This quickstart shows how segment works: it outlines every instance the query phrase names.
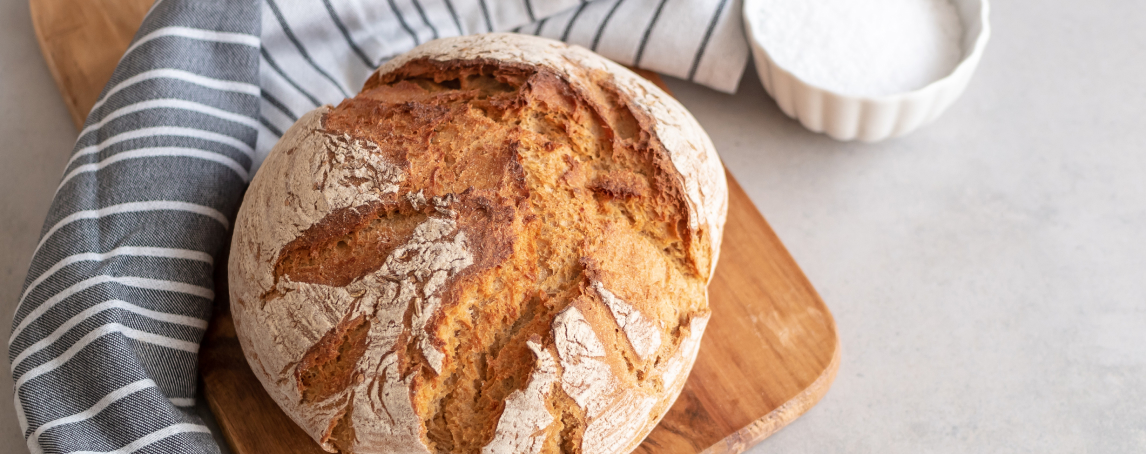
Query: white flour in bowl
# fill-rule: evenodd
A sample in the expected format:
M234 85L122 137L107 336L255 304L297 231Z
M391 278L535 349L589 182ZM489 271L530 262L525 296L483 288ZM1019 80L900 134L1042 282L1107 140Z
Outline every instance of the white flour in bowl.
M760 0L748 3L745 13L756 16L754 34L774 62L807 83L842 94L858 96L884 96L918 89L951 73L962 58L961 42L963 31L957 11L949 0Z

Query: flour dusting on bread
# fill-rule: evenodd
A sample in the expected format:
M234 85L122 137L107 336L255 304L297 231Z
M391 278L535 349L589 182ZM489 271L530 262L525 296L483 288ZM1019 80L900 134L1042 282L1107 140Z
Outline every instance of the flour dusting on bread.
M533 454L540 453L544 447L545 437L543 430L556 420L547 408L547 397L556 381L558 370L552 355L541 347L538 339L531 339L526 343L537 359L536 368L530 377L529 383L525 389L514 391L506 401L505 409L498 423L494 438L489 444L482 448L482 454L520 453Z
M325 134L324 146L326 153L317 155L316 167L310 171L315 177L316 183L322 186L329 206L334 209L364 205L368 203L380 201L382 196L398 192L398 184L406 177L399 168L386 162L378 152L378 146L372 142L352 138L346 133L339 135Z
M662 342L660 329L638 311L605 288L601 282L593 281L591 285L612 313L618 324L622 329L639 357L643 360L647 358L658 350Z
M591 325L575 306L571 306L558 315L554 323L554 337L556 348L561 359L562 373L561 380L562 388L587 414L591 418L597 416L606 408L610 401L609 397L615 390L615 381L609 366L603 360L606 355L605 347L598 338Z
M413 301L413 329L419 340L419 347L435 372L440 372L445 355L434 344L434 336L428 327L429 322L441 306L441 300L438 294L445 281L473 263L472 254L467 250L465 232L458 232L451 238L447 237L456 230L456 222L452 219L430 218L415 229L414 234L408 243L394 250L388 258L379 272L387 279L400 280L404 289L412 288L421 283L421 296L407 294Z

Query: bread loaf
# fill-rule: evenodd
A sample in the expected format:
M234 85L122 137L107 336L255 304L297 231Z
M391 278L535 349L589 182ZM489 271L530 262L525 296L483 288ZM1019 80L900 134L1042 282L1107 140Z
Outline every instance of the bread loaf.
M706 288L717 259L728 200L724 172L709 138L686 110L662 90L624 68L582 48L511 33L434 40L388 62L371 76L358 96L308 113L284 134L253 179L236 221L228 268L234 325L250 366L280 407L327 451L352 453L508 453L529 452L627 453L636 447L665 413L686 381L709 316Z

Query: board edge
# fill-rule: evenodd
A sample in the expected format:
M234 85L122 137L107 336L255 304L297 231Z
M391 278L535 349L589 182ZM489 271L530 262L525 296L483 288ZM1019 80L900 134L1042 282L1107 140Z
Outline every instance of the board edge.
M77 131L81 128L86 117L86 113L81 117L73 101L68 95L70 91L65 84L56 59L50 48L43 29L44 13L42 9L45 0L29 0L29 13L40 52L59 91L72 123Z
M820 376L801 392L763 417L733 433L704 450L699 454L733 454L740 453L758 444L796 420L817 404L828 392L836 377L841 359L840 344L837 334L832 358Z

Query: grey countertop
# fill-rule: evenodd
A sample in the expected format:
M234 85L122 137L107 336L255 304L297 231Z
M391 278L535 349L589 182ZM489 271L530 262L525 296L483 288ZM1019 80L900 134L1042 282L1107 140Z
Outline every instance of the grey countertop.
M750 452L884 453L945 452L1146 452L1146 26L1146 2L997 1L992 7L993 37L966 94L940 120L906 137L876 144L841 143L807 131L778 111L750 70L733 96L670 80L671 88L707 129L726 163L782 239L834 313L841 334L842 360L837 380L818 406ZM0 2L0 325L7 329L43 219L76 134L39 52L29 20L27 1ZM0 447L24 445L11 405L12 381L0 373Z

